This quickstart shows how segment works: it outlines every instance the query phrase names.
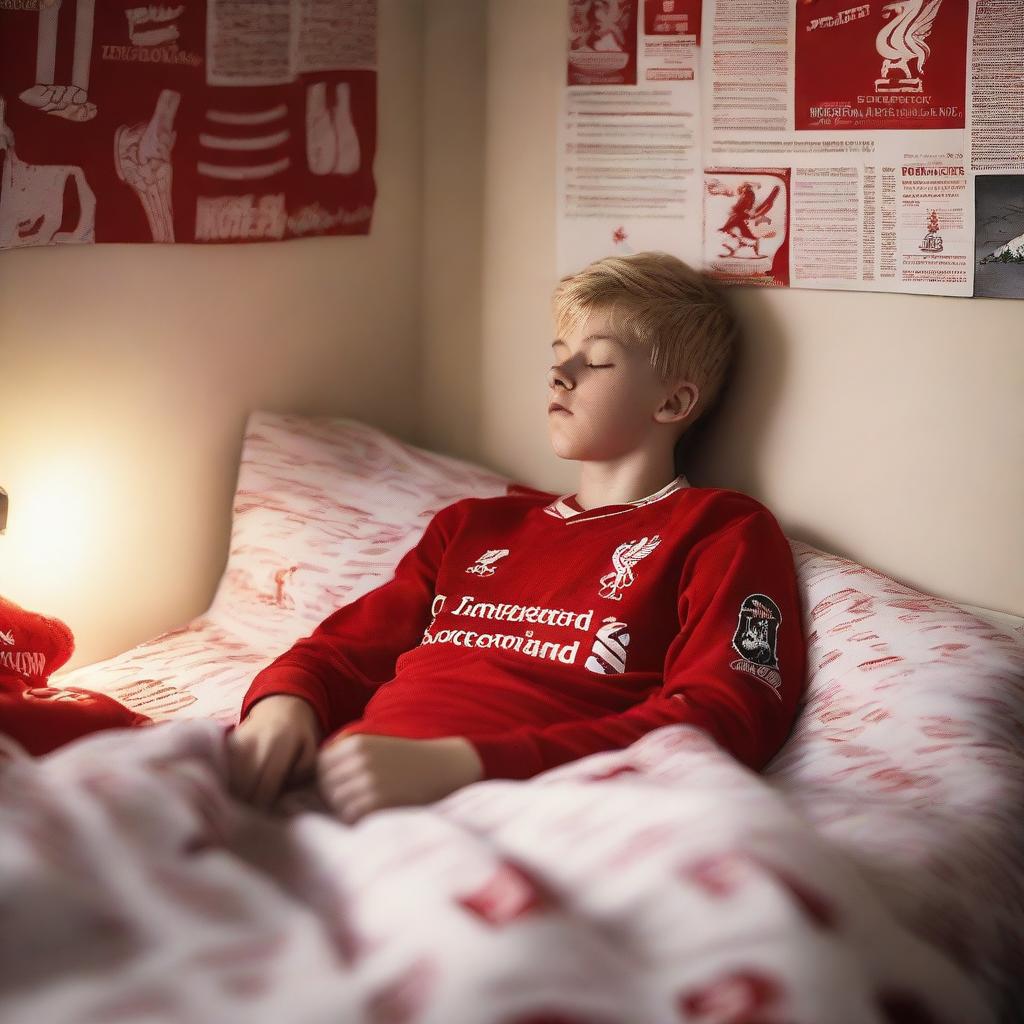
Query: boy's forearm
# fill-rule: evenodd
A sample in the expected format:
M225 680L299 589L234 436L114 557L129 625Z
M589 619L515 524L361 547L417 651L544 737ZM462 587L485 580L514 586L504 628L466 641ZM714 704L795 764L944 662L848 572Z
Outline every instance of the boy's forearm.
M481 780L484 774L483 764L473 744L466 738L459 736L448 736L423 740L443 752L451 770L453 789ZM349 734L349 730L360 724L360 719L332 732L326 739L323 745L339 741Z
M450 752L451 762L456 783L454 789L481 780L484 774L482 762L473 745L466 738L458 736L440 738L437 742L445 745Z
M348 736L336 737L321 747L317 756L317 787L329 807L345 821L353 822L366 813L387 807L430 804L484 777L483 765L471 742L464 737L450 736L414 739L359 732Z

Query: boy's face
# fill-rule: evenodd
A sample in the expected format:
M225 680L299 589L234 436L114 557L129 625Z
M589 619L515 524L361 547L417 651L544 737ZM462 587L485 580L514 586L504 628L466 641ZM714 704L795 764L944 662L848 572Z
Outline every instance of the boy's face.
M670 428L660 425L681 422L697 398L697 388L688 382L674 388L658 378L645 347L629 345L614 338L607 312L594 310L571 333L560 335L552 345L552 365L548 372L548 423L553 449L560 458L584 461L609 461L650 447L656 436ZM549 409L552 402L561 403L569 412Z

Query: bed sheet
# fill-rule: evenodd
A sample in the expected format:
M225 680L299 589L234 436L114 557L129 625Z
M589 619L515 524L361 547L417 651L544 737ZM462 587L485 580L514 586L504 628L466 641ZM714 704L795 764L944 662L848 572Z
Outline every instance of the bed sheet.
M299 513L286 502L306 500L305 516L325 506L316 486L303 489L299 460L270 474L256 450L282 423L266 419L247 434L228 568L208 613L120 656L55 677L54 684L100 689L158 722L149 728L95 734L36 760L0 739L0 883L2 890L0 1021L271 1020L515 1024L848 1024L1010 1024L1024 997L1024 637L850 561L791 539L809 639L809 687L791 738L760 775L744 768L695 726L664 726L623 750L593 755L524 781L488 779L426 807L384 809L347 826L331 817L313 789L290 791L265 815L229 798L223 736L254 673L324 617L334 602L386 580L424 509L454 500L440 482L453 467L436 464L437 488L424 503L421 478L411 489L405 514L383 522L350 493L357 529L309 541L315 550L284 560L266 530ZM501 493L507 480L462 466L456 493ZM329 573L341 590L321 596L313 571L338 557L349 575ZM415 463L391 477L399 504ZM376 481L391 452L386 445L364 479ZM284 502L278 520L256 522L271 500Z

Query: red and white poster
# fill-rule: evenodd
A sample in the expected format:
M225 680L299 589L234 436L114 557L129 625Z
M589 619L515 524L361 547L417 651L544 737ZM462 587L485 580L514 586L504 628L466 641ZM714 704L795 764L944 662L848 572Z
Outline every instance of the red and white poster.
M964 0L902 0L896 3L851 4L848 0L799 0L796 7L795 62L795 127L799 130L918 130L965 127L968 9Z
M571 85L598 84L635 84L637 71L637 33L636 6L641 0L571 0L570 33L567 82Z
M748 284L776 287L789 285L789 244L790 168L706 168L704 184L704 212L705 232L704 269L710 276L725 283Z
M568 82L561 99L557 183L559 267L575 268L592 253L628 253L646 249L683 250L695 261L700 259L702 186L701 179L698 74L699 0L568 0ZM614 61L600 68L596 54L613 55ZM615 34L601 29L607 25L617 26Z
M586 86L568 79L560 115L558 183L558 273L567 274L604 255L663 248L729 284L1024 297L1024 21L1019 0L871 0L648 0L635 10L637 80Z
M377 0L193 0L157 6L109 0L0 0L0 247L107 242L205 243L271 241L313 235L369 234L375 198Z
M644 0L644 31L647 36L664 35L679 35L688 37L694 44L700 45L701 9L701 0Z

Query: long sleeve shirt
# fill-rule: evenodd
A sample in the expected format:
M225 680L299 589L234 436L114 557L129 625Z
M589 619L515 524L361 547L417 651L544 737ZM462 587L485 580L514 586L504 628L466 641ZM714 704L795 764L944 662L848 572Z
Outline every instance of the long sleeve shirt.
M339 609L255 676L243 700L240 719L264 696L280 693L302 696L314 706L328 742L343 730L415 738L462 736L475 746L486 778L524 779L590 753L623 748L653 729L672 723L690 723L705 731L740 762L757 771L766 765L789 735L805 685L806 651L799 591L790 546L772 512L749 495L731 489L694 487L681 474L657 492L636 501L583 509L575 499L513 484L505 496L460 499L437 512L398 563L392 579Z

